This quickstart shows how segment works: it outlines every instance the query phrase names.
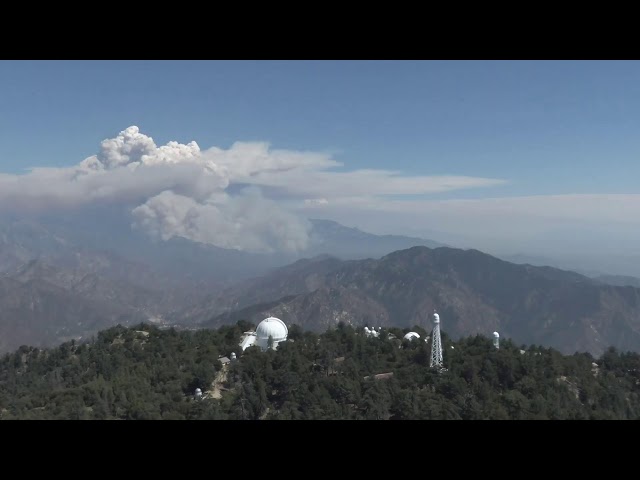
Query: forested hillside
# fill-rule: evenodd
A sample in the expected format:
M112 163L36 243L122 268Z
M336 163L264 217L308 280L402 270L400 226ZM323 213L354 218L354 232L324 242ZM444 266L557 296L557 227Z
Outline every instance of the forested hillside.
M587 353L564 356L550 348L518 346L507 340L496 350L489 339L477 335L453 342L443 333L445 373L438 373L429 368L430 343L423 341L426 332L419 330L421 340L401 341L403 329L382 330L381 338L367 338L361 331L342 324L321 334L305 332L295 325L290 327L289 341L281 344L277 351L262 352L256 347L249 348L235 361L223 366L220 357L239 352L238 338L250 326L243 322L216 330L181 331L161 330L144 324L133 328L115 327L102 332L87 344L66 343L55 349L22 348L0 359L0 419L449 419L640 419L640 354L619 352L611 347L597 360ZM204 391L203 399L193 397L196 387Z

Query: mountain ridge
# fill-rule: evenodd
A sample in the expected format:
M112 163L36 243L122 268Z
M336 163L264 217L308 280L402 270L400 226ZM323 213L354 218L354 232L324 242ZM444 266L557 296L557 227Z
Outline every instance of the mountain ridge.
M355 325L406 327L414 324L430 330L430 313L436 309L442 314L443 326L453 337L498 331L523 343L538 343L558 348L563 352L584 351L600 354L608 345L640 351L640 289L604 285L580 274L555 268L513 264L473 249L413 247L375 259L345 262L326 272L317 279L318 288L295 296L270 307L271 314L293 319L304 327L316 330L343 321ZM301 285L300 278L292 278L290 284L282 277L279 282L290 296L292 284ZM212 319L203 325L219 326L224 318L212 314ZM272 298L262 297L263 302L275 302L276 291ZM258 316L268 312L260 311L247 320L258 320ZM268 276L260 280L266 285L271 281Z

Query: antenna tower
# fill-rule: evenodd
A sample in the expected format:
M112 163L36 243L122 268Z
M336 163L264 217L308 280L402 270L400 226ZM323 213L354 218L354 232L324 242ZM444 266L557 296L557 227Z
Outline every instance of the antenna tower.
M440 332L440 319L438 314L434 312L434 326L432 334L432 346L430 366L431 368L435 368L442 372L447 370L443 368L443 356L441 339Z

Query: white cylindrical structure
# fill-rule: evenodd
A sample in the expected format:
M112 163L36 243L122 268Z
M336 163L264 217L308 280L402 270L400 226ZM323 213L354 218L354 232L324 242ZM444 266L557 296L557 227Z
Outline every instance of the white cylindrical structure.
M496 349L499 349L499 340L500 336L498 332L494 332L493 335L493 344Z
M438 314L434 312L434 327L432 333L432 346L430 367L439 369L441 372L443 368L443 356L441 339L440 330L440 318Z

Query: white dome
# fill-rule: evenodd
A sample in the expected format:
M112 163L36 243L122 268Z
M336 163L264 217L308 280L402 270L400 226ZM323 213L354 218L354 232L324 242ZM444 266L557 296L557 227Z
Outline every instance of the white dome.
M256 333L257 339L266 341L271 336L274 342L285 341L288 334L288 328L282 320L274 317L269 317L265 319L257 326Z
M418 333L414 332L408 332L408 333L404 335L403 339L405 340L409 340L410 341L414 339L419 339L420 337L420 335Z
M493 332L493 336L496 338L499 338L499 333L497 332Z

